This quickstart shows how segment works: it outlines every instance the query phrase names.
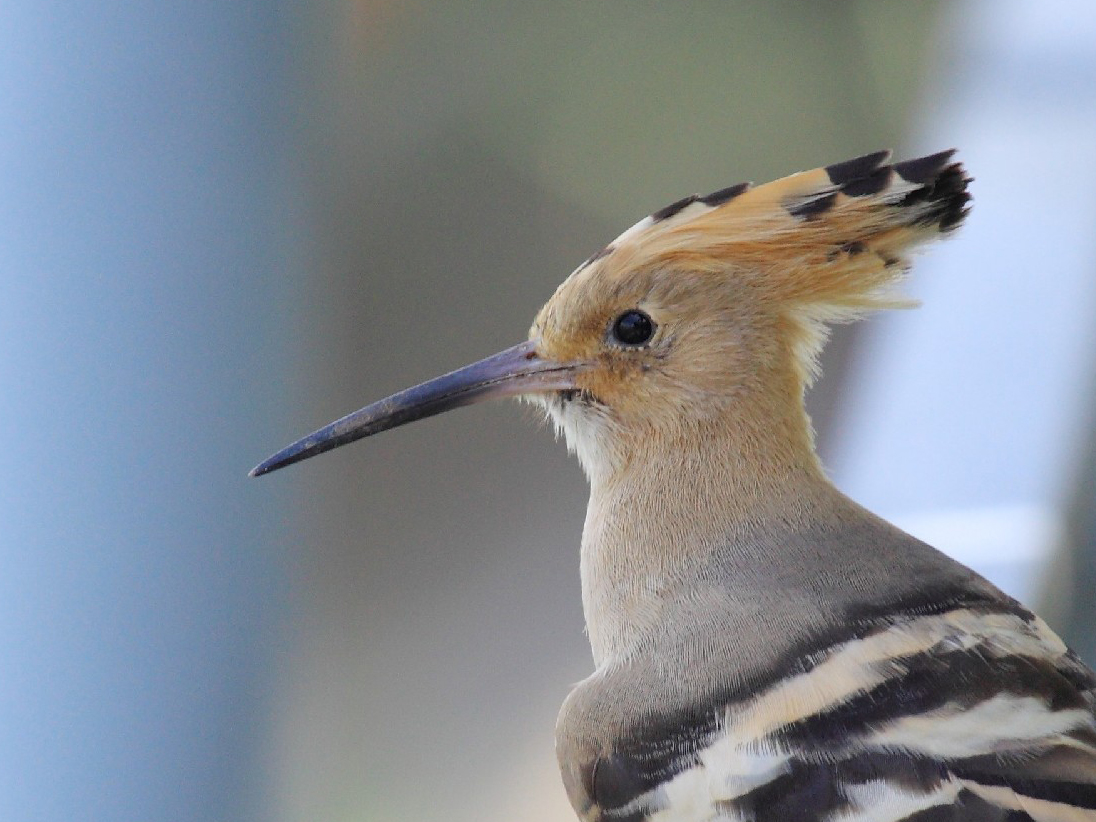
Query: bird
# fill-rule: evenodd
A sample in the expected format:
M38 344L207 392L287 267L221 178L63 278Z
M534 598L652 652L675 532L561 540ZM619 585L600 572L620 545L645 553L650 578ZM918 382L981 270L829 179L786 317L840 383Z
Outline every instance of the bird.
M830 482L817 456L803 395L818 374L818 356L831 327L879 308L905 306L899 287L916 248L958 229L970 209L969 175L951 150L894 163L884 150L758 185L741 184L681 199L645 217L577 267L540 310L524 343L368 406L303 438L252 469L260 475L381 431L468 404L505 396L521 397L541 407L578 458L591 487L580 549L581 597L595 669L565 699L556 726L556 753L568 799L584 822L668 822L832 820L887 822L1096 821L1096 676L1040 618L972 570L861 507Z

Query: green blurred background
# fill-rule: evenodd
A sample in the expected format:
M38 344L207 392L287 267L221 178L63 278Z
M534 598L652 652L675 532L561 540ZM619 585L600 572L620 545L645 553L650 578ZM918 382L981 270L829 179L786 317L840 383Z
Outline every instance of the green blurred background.
M909 157L958 144L977 181L970 229L930 256L940 269L911 287L939 312L839 329L825 355L825 378L809 397L824 456L840 482L885 514L948 514L943 534L1007 532L1031 550L978 567L1053 615L1053 622L1092 660L1094 324L1092 208L1078 196L1092 189L1096 59L1085 44L1096 23L1084 2L851 2L537 3L348 0L326 3L46 4L17 0L2 10L0 311L8 459L2 470L5 578L0 581L0 697L0 817L7 819L375 820L569 820L554 761L553 718L570 685L591 670L579 600L577 551L587 490L579 469L529 409L503 403L445 415L255 481L246 469L289 441L369 401L522 340L535 311L576 264L645 214L688 193L773 178L888 146ZM993 296L929 294L977 279ZM1022 265L1016 247L1044 255Z

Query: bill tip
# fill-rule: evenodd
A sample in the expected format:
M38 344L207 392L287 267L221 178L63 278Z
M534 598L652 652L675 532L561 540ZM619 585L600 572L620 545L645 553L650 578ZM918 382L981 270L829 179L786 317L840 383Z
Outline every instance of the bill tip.
M270 465L269 461L266 461L257 465L248 472L248 477L258 477L266 474L273 470L274 466Z

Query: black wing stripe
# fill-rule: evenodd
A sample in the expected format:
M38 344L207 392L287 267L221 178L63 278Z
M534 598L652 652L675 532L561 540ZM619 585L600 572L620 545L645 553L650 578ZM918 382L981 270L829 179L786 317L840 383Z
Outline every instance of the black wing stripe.
M894 675L877 685L828 710L805 717L783 728L775 737L781 743L792 745L846 745L855 742L857 735L874 732L887 723L949 706L957 713L1001 695L1036 698L1051 711L1087 708L1087 700L1049 659L1015 655L998 658L988 663L982 648L977 646L966 650L944 651L936 647L927 652L887 662L897 667Z
M1025 812L1000 807L979 797L967 789L959 792L954 802L934 806L914 813L903 818L897 822L1037 822Z
M737 799L721 803L718 809L744 819L752 819L756 822L785 822L792 820L807 822L825 819L849 807L849 801L840 789L840 783L833 778L832 766L821 766L796 761L792 763L789 772L753 790Z
M1020 775L1001 773L989 773L968 767L961 764L952 763L948 767L957 777L967 782L994 787L1008 788L1020 796L1096 811L1096 783L1067 782L1049 779L1032 779Z

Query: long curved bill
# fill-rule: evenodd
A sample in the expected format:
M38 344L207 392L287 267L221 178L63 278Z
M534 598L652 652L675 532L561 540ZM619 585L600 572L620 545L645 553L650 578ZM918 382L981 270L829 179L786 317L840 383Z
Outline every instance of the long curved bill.
M579 367L577 363L562 363L539 358L532 341L527 341L482 360L400 392L367 406L320 429L281 450L251 470L250 476L259 476L368 436L459 407L492 399L523 394L576 388L574 379Z

